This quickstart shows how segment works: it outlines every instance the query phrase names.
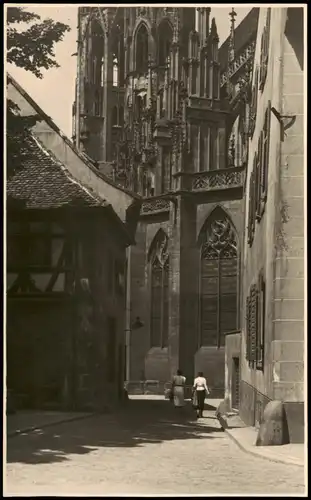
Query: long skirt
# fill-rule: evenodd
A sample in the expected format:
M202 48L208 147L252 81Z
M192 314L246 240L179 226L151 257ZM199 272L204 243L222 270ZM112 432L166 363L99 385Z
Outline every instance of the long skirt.
M197 397L198 406L197 407L199 411L203 411L204 409L204 404L206 395L205 390L198 391L198 390L196 391Z
M184 394L184 387L179 386L175 386L173 391L174 399L173 397L175 407L182 407L185 405Z

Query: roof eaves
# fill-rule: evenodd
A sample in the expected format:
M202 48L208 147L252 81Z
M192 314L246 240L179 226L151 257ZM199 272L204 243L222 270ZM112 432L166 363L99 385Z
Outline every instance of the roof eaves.
M12 84L36 111L48 124L64 141L86 165L89 168L99 177L106 182L117 189L124 192L130 196L134 199L141 199L140 195L137 194L122 187L113 181L108 177L102 173L98 171L96 167L78 150L72 142L59 128L52 119L52 118L45 113L42 109L31 97L11 75L7 72L7 78Z

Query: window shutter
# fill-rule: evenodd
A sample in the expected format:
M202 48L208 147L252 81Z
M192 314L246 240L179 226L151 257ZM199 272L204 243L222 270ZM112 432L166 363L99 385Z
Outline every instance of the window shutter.
M261 310L262 310L261 305L261 291L260 284L259 282L259 286L256 292L256 308L257 316L256 343L256 366L257 368L261 367L262 356L261 355L261 348L262 344L261 339L262 317Z
M250 297L248 296L246 300L246 346L246 360L249 361L250 361L250 343L251 339L250 334L251 330L250 329L250 312L251 314L250 307Z
M252 191L251 189L252 197L252 242L253 242L255 230L255 226L256 208L256 180L255 173L257 172L252 172Z
M255 227L254 226L255 207L254 192L254 172L253 170L250 177L249 190L249 203L248 224L248 240L249 246L252 246Z
M261 214L263 214L267 197L268 183L268 175L270 143L270 131L271 109L271 101L269 101L267 109L265 115L265 119L263 135L262 156L262 169L261 192Z
M249 185L249 189L248 208L248 215L247 234L247 241L250 246L252 245L252 201L251 185L252 186L251 180L250 178Z
M250 331L251 329L250 338L250 360L253 362L257 361L256 360L256 342L257 320L257 310L256 312L257 294L256 285L251 286L251 306L250 304L251 312L250 318L251 324L251 326Z
M264 369L264 358L265 336L265 283L262 272L259 277L258 296L259 302L258 307L259 305L258 314L258 328L257 349L257 369L262 370Z
M256 220L260 221L260 215L259 217L260 211L261 192L260 187L260 163L261 159L260 150L260 139L259 137L258 145L258 149L254 159L255 182L255 216Z

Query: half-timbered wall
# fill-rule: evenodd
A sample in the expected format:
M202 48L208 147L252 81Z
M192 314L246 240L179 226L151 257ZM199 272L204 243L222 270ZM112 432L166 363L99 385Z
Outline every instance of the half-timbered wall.
M67 210L67 215L60 220L50 214L42 214L35 220L26 217L25 213L15 219L24 221L22 225L14 221L8 220L8 316L7 335L9 376L8 387L18 394L24 394L28 407L42 407L87 409L96 408L101 409L118 398L122 393L124 366L125 243L112 221L106 216L79 212L70 214ZM25 351L25 363L21 362Z

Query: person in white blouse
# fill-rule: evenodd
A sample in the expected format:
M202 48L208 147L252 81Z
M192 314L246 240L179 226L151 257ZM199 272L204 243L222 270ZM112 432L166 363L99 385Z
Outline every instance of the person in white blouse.
M194 398L193 398L195 402L194 405L197 411L197 416L198 418L203 417L204 404L206 396L210 393L210 392L208 388L206 379L203 374L203 372L198 372L198 376L195 378L193 386Z

